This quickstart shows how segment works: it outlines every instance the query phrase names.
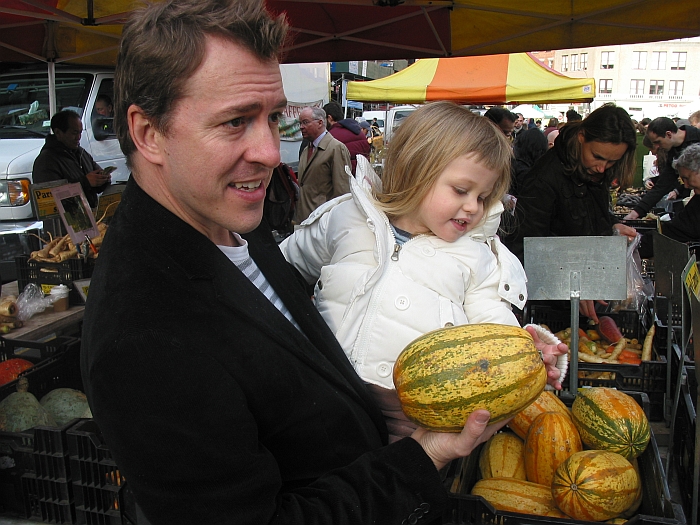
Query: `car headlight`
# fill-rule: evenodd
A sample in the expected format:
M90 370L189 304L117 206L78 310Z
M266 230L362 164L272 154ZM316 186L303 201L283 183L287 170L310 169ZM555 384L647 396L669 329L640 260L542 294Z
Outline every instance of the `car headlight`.
M24 205L28 203L30 199L29 188L29 180L25 179L15 180L0 181L0 206L11 207Z

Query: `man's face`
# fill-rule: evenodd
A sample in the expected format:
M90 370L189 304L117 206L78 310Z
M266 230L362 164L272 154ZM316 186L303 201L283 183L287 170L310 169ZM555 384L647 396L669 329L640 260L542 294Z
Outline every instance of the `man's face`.
M657 149L668 151L673 147L672 141L673 135L670 131L665 132L665 134L660 136L650 131L647 131L647 134L654 147L655 145Z
M524 122L524 118L523 116L518 114L517 117L517 118L514 124L514 128L515 130L519 130L521 129Z
M102 116L107 117L112 117L112 109L113 111L112 105L108 104L102 100L98 100L95 104L95 109L96 113Z
M277 61L262 61L240 45L216 36L207 36L204 60L186 82L182 98L175 103L167 135L157 134L155 138L159 147L158 163L145 165L155 168L139 179L153 195L161 194L159 202L217 244L231 244L230 231L245 233L255 229L261 221L266 190L272 171L280 162L278 122L287 104Z
M299 118L302 137L307 140L312 141L322 134L325 129L325 124L323 120L314 118L312 110L307 108L301 111Z
M63 131L59 129L54 130L54 134L59 142L68 148L74 150L78 148L80 144L80 140L83 128L81 120L77 118L71 118L67 130Z
M508 138L512 133L514 128L514 122L505 118L501 120L501 122L497 125Z

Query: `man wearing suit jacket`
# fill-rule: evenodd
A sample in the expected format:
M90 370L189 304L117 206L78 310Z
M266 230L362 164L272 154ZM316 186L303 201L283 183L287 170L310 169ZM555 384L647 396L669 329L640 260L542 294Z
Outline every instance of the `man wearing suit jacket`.
M272 18L259 0L175 0L151 4L125 24L115 73L116 131L133 173L106 236L92 280L83 325L81 369L92 413L145 518L153 525L229 524L234 525L329 524L340 525L426 523L440 517L448 499L438 471L454 458L468 454L506 422L487 426L488 412L481 410L471 415L462 433L434 433L420 428L410 437L387 446L387 431L380 412L290 266L286 264L262 216L266 185L280 160L278 123L286 104L277 57L287 27L283 17Z
M299 116L302 136L311 143L301 152L298 169L298 177L300 188L300 199L297 205L295 216L295 223L300 223L304 220L320 205L338 196L349 192L349 175L345 170L345 166L351 167L351 156L347 147L341 142L333 137L326 129L326 112L321 108L304 107Z

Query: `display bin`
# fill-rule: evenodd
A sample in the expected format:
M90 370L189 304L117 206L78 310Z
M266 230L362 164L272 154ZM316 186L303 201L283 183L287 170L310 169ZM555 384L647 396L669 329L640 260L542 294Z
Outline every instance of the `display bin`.
M453 462L445 479L446 486L451 492L448 506L442 516L441 525L540 525L553 524L562 525L593 524L594 522L538 516L496 510L483 498L469 494L479 475L478 463L481 446L469 456ZM651 438L646 450L638 458L640 476L643 481L643 501L638 513L630 522L639 525L661 524L666 525L686 525L685 514L681 505L671 501L670 491L666 482L662 462L656 440L652 431ZM649 401L643 393L628 392L643 408Z
M686 513L690 514L693 492L693 470L695 454L697 385L694 381L691 388L689 384L681 385L681 391L673 438L673 453L672 457L673 465L677 471L677 477L682 500ZM691 393L692 387L696 391L695 398ZM694 376L696 371L692 370L692 374ZM690 370L687 377L691 375Z
M71 472L73 476L73 493L75 497L76 524L94 524L117 525L127 524L136 525L135 500L128 489L125 478L121 474L95 420L82 420L67 432Z
M68 469L69 462L66 433L76 420L61 427L38 426L22 432L0 432L0 514L29 518L48 519L52 523L74 523L66 519L65 507L70 508L71 499L55 499L70 494L70 477ZM63 337L53 343L63 350L21 374L28 379L28 390L39 399L53 389L62 387L82 389L79 365L80 339ZM16 380L11 388L0 387L0 393L3 398L16 390Z
M553 333L558 332L571 326L570 311L554 308L548 305L534 304L529 304L527 308L526 323L541 324L547 325ZM604 313L598 313L599 316L609 316L615 321L622 334L629 339L637 339L641 340L646 333L643 329L639 313L635 310L620 310L616 312ZM581 316L579 319L579 326L585 330L588 325L588 318Z
M42 262L30 259L27 255L15 257L15 264L17 273L18 289L21 293L27 284L34 283L40 286L45 294L49 293L51 288L60 284L64 284L70 288L69 301L71 305L85 304L82 297L73 283L78 280L90 278L94 267L94 259L90 258L86 259L72 258L59 263Z

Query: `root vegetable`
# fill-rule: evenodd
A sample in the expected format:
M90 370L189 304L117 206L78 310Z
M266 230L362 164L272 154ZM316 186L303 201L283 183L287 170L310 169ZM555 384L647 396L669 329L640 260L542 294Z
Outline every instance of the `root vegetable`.
M625 348L626 344L626 340L623 336L617 343L613 351L610 356L610 360L616 360L621 353Z
M641 360L644 361L650 361L652 356L652 348L653 340L655 333L657 325L653 324L647 333L642 347Z

